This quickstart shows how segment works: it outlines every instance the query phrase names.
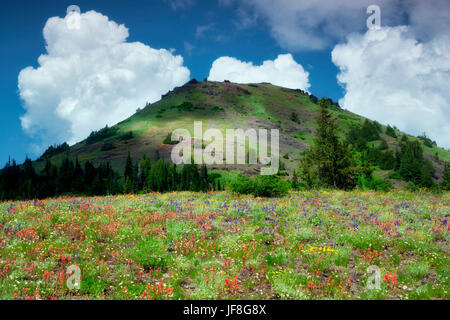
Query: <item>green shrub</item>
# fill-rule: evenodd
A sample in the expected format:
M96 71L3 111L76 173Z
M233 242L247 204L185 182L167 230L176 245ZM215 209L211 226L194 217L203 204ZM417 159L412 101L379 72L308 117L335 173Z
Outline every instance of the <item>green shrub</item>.
M117 133L118 129L117 127L111 128L107 126L103 127L105 128L98 130L100 131L92 131L91 133L86 140L86 144L92 144L103 140L115 135Z
M395 172L391 172L389 175L389 178L399 180L401 180L401 176L397 171L393 171Z
M70 146L65 142L62 144L51 146L47 149L46 150L40 158L42 159L45 158L49 158L53 156L61 153L66 152L70 150Z
M101 148L101 151L109 151L115 149L115 145L114 147L113 143L109 142L105 143L104 143Z
M382 191L387 192L392 189L392 185L389 181L389 180L384 179L374 174L372 174L368 177L365 175L360 175L357 183L358 187L362 189L363 190L371 190Z
M118 140L120 141L124 141L129 140L133 138L133 133L134 132L130 131L126 133L125 133L120 136L119 136Z
M163 144L174 145L178 143L178 141L174 141L171 139L171 135L173 134L170 133L169 132L163 141Z
M390 170L394 169L396 165L396 161L394 153L392 150L385 151L383 152L381 147L379 148L369 148L364 151L363 155L363 159L374 165L378 165L382 170Z
M234 192L242 194L251 194L255 196L266 197L280 197L286 195L290 188L290 183L278 177L274 176L257 176L252 178L248 178L244 176L240 175L229 184L230 189Z
M183 102L183 103L175 107L180 111L187 111L189 112L194 110L195 109L194 105L190 102Z
M300 122L299 118L297 113L293 112L292 111L290 118L290 120L294 122L299 124Z
M433 143L431 139L427 137L425 133L424 133L421 135L417 137L422 141L424 145L431 148L433 147Z
M224 108L219 107L215 106L210 110L217 112L224 112L225 111Z
M382 139L379 147L380 150L387 150L389 147L386 141L387 140Z
M413 192L418 190L419 188L414 182L410 181L404 186L405 190L411 191Z
M242 175L239 175L239 176L230 182L229 185L230 189L234 192L241 194L251 194L253 189L252 181L248 178Z
M386 129L385 134L394 138L397 138L397 136L395 131L389 124Z

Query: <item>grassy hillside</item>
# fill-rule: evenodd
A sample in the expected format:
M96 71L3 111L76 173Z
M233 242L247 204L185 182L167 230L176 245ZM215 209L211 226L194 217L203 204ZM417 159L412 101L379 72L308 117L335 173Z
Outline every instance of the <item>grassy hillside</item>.
M69 154L71 158L77 157L81 161L91 160L95 165L108 160L114 169L123 170L128 150L136 160L144 154L154 156L157 152L166 159L170 159L170 152L173 146L169 144L164 144L164 139L176 128L186 128L193 134L193 120L203 120L203 130L210 128L217 128L223 131L227 128L276 128L280 130L280 158L289 173L298 167L298 161L312 142L316 125L315 121L320 107L309 95L299 90L291 90L266 83L245 85L226 82L200 82L192 81L166 94L160 101L146 107L127 119L110 128L93 139L87 139L71 147ZM340 134L343 138L351 127L363 123L365 118L333 105L329 109L338 120L341 130ZM450 161L450 152L436 146L424 147L425 156L431 160L436 169L435 180L442 175L444 160ZM214 166L213 169L230 172L256 173L256 166ZM396 149L403 133L397 132L397 140L382 133L380 138L387 140L390 149ZM50 157L51 161L56 164L61 162L66 153L62 152ZM43 169L44 161L35 162L36 169ZM424 142L417 137L409 137L414 139ZM388 172L380 172L387 177ZM375 145L381 141L372 141ZM296 114L294 121L292 113ZM382 126L382 132L387 128Z

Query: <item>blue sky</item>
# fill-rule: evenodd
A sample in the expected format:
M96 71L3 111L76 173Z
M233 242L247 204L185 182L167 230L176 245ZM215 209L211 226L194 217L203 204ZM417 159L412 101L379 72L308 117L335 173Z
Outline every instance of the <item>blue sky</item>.
M366 1L351 2L342 8L338 1L324 0L322 6L312 7L288 0L280 0L277 7L269 7L275 2L259 1L142 0L38 1L3 1L0 16L0 95L1 107L0 128L3 139L0 151L0 166L11 156L20 162L28 155L35 158L44 146L80 137L72 133L58 135L65 130L80 128L80 123L65 114L60 126L51 127L58 118L44 117L66 98L75 102L76 108L83 108L77 96L48 98L48 106L41 106L30 98L20 101L18 85L18 74L26 67L39 68L38 57L43 54L54 60L70 58L70 54L59 56L46 51L43 30L49 17L65 18L68 5L77 4L83 14L92 10L127 28L129 36L118 44L140 42L149 48L169 50L166 58L171 59L180 54L184 61L175 67L186 77L184 66L190 71L190 78L203 79L209 75L213 62L224 56L233 57L233 65L244 70L241 79L248 71L241 62L252 62L257 79L265 72L273 72L254 68L267 60L275 60L281 54L291 54L294 61L292 74L295 78L297 73L307 74L310 92L320 97L326 96L339 101L348 109L415 134L425 131L442 145L450 146L446 137L450 129L436 121L448 120L449 110L445 102L449 95L442 89L449 86L449 55L439 55L434 47L449 45L443 31L448 27L445 14L448 8L444 1L425 7L411 0L412 6L401 9L402 1L370 1L379 4L382 10L382 27L375 36L366 27ZM23 76L22 93L32 92L47 103L46 93L56 95L44 85L36 85L35 79L43 74L32 71ZM97 113L90 113L98 121L86 124L83 130L97 129L108 122L121 121L111 117L102 125L102 113L100 108ZM406 120L400 116L406 112L426 112L431 115L424 117L414 117ZM168 81L166 87L162 86L153 96L157 96L161 90L169 89L184 78L180 76L178 80ZM64 40L54 38L56 25L49 38L60 50ZM440 15L436 19L437 27L427 23L426 17L436 12ZM400 54L404 49L406 54L417 49L419 53L410 61ZM413 74L409 65L405 61L414 65L423 64L425 68ZM57 83L50 85L57 92L70 90ZM28 113L28 130L19 118ZM67 79L76 89L79 78ZM220 73L226 72L227 62L222 60ZM93 96L98 98L108 94L108 89ZM379 95L390 91L390 96L383 100ZM427 68L431 63L440 65L439 69ZM307 24L308 16L318 22ZM426 86L417 83L419 78L426 82ZM401 86L397 77L407 81ZM386 110L400 110L389 115ZM396 75L392 74L393 65L397 68ZM379 83L390 83L389 89ZM337 81L338 74L345 89ZM90 30L95 40L96 30ZM430 50L419 50L420 45ZM378 51L370 52L377 45ZM150 88L154 80L148 80ZM409 109L401 109L404 103ZM128 114L122 110L116 114ZM281 76L288 70L282 69ZM131 67L130 72L138 73ZM436 126L443 128L435 131ZM439 77L432 76L437 72Z

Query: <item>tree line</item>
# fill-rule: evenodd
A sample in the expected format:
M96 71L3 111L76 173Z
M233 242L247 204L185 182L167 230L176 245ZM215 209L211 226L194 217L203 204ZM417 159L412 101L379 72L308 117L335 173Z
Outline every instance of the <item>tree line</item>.
M84 195L88 196L101 195L108 195L157 191L162 192L180 190L197 191L220 190L224 189L219 180L220 174L209 174L206 166L199 167L194 164L180 166L170 165L160 158L152 159L144 155L141 160L134 163L129 152L126 163L123 176L114 170L108 162L96 166L89 160L81 164L78 158L70 159L67 153L59 166L55 165L47 158L43 169L38 172L34 167L32 161L27 157L22 165L18 165L15 160L9 160L0 172L0 200L17 200L56 197L62 195Z

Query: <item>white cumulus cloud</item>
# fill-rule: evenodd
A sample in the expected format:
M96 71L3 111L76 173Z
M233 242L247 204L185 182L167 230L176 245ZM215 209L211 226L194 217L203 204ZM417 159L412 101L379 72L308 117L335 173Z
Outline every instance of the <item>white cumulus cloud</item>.
M372 4L381 5L384 21L391 20L393 10L398 16L398 8L395 8L395 3L402 0L363 0L353 1L331 0L276 0L247 0L239 3L240 9L256 13L269 27L271 35L281 47L289 51L320 50L331 47L336 41L344 39L348 33L360 31L366 28L366 20L368 16L366 12L367 7Z
M146 102L153 102L159 100L161 95L189 80L190 72L183 64L183 58L165 49L154 49L140 42L127 42L128 30L124 25L119 25L105 16L94 11L81 14L80 29L68 28L67 18L53 17L47 21L43 31L47 52L38 58L38 68L28 67L20 72L18 79L19 92L26 112L21 118L22 127L26 133L33 137L41 148L49 144L64 142L74 143L84 138L92 131L108 125L112 125L132 115L138 107L144 106Z
M310 87L309 78L309 73L305 71L301 64L297 63L293 58L291 54L281 54L274 60L265 60L262 65L257 66L250 62L244 62L232 57L220 57L213 62L208 79L212 81L220 81L229 80L238 83L255 83L268 82L280 86L293 89L299 89L306 90Z
M236 4L240 7L237 12L242 21L242 25L246 25L246 20L255 14L268 25L271 34L281 47L289 51L320 50L332 47L337 42L342 41L350 33L367 31L366 21L369 16L366 11L369 5L378 5L381 10L381 25L386 26L395 26L408 22L420 38L426 38L438 33L448 33L450 25L450 6L448 0L325 0L265 0L227 1L221 0L220 3L229 5ZM242 11L248 11L245 16Z
M384 27L378 30L368 31L364 34L354 34L348 37L347 42L337 45L332 52L332 60L339 69L338 80L346 89L346 95L339 101L342 106L352 111L383 123L390 123L411 134L417 135L426 132L429 137L436 140L440 145L450 149L450 38L445 35L439 35L426 42L417 41L413 28L406 26L397 27Z

